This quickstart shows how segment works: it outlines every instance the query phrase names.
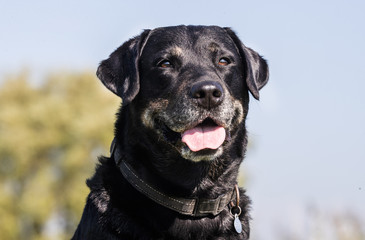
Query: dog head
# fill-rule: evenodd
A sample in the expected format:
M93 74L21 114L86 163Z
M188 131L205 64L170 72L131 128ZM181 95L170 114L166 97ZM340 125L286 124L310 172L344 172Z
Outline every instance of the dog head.
M194 161L213 160L219 157L230 147L239 134L243 134L244 123L248 109L248 91L252 94L255 99L259 99L259 90L268 82L268 67L266 61L256 52L242 44L236 35L231 29L214 26L178 26L146 30L138 36L128 41L111 54L109 58L101 62L97 72L99 78L108 89L122 98L122 108L130 108L139 113L134 115L134 120L140 128L147 129L149 133L149 137L154 144L166 146L175 151L184 158Z

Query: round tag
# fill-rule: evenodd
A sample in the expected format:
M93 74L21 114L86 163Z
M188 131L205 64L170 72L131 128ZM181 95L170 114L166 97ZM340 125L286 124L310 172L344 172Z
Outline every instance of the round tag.
M239 219L237 214L235 214L234 225L234 227L237 233L241 233L242 231L242 224L240 220Z

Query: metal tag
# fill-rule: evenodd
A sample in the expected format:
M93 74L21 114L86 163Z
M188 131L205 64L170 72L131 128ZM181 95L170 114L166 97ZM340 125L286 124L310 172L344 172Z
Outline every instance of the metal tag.
M242 224L240 220L239 219L237 214L235 214L234 219L235 217L234 222L234 227L237 233L241 233L242 231Z

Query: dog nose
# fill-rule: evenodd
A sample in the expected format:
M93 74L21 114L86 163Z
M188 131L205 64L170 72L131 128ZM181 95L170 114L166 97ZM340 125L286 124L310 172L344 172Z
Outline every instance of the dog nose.
M224 91L223 88L220 83L212 81L202 81L204 82L199 82L193 85L190 92L192 98L197 100L198 104L203 107L207 109L213 108L221 104L223 100L224 95Z

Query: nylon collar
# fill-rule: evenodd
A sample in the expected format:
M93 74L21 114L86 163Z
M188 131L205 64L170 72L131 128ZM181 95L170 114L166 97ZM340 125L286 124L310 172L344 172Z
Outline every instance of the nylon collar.
M155 202L167 208L184 215L198 217L202 217L211 215L216 216L231 204L232 206L235 201L239 203L239 197L235 188L234 188L226 193L221 195L214 199L196 198L184 198L172 196L164 193L141 178L125 160L123 162L122 155L116 145L116 140L114 139L111 146L111 154L125 179L138 191Z

